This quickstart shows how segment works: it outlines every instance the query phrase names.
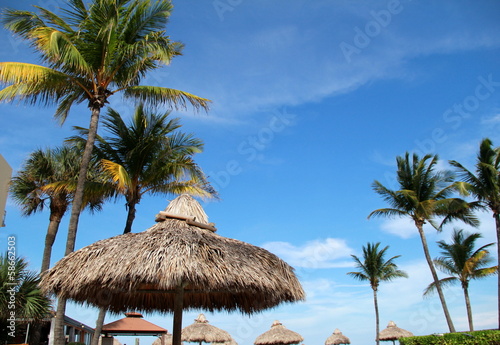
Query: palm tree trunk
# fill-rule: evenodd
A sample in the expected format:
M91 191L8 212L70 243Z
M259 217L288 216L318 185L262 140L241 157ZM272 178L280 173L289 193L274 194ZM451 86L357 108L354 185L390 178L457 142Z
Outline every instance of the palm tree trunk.
M377 294L377 290L375 289L373 289L374 299L375 312L376 320L376 345L379 345L379 314L378 305Z
M96 321L96 325L92 339L91 345L98 345L99 340L101 335L103 325L106 313L106 309L104 308L100 308L99 311L98 317Z
M494 212L493 216L495 220L497 239L497 251L498 265L500 268L500 217L499 213L494 210ZM498 312L498 327L500 330L500 274L498 274L497 289L498 299L497 297L498 308L497 306Z
M431 271L432 276L442 305L443 310L450 332L453 333L455 332L455 328L448 310L443 291L439 282L439 279L431 257L429 252L427 243L425 235L422 224L415 223L418 230L421 240L426 260Z
M91 118L87 140L82 158L77 184L72 206L70 219L68 229L68 237L67 239L65 255L67 255L74 251L76 239L79 217L82 209L83 201L84 186L86 181L86 177L96 136L100 112L100 108L96 106L91 108L92 111ZM66 299L61 297L58 301L58 305L55 320L54 334L55 344L53 345L65 345L63 331L65 307L66 307Z
M63 216L59 214L55 214L51 213L50 218L49 224L46 235L42 262L41 269L40 273L42 273L49 269L51 257L52 249L59 227L62 217Z
M126 223L123 234L130 233L132 230L132 225L135 218L136 210L136 206L137 202L133 201L129 201L131 202L127 202L128 212Z
M469 326L469 330L472 332L474 329L473 324L473 320L471 307L469 295L467 286L463 286L465 301L468 319Z

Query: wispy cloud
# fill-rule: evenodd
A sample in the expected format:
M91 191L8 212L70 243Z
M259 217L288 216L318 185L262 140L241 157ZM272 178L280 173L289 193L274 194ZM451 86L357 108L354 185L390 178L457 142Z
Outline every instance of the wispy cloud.
M277 255L294 267L313 269L343 267L348 267L352 266L352 261L347 259L353 251L347 244L345 240L332 238L328 238L324 240L315 240L309 241L302 245L296 246L287 242L267 242L261 246Z

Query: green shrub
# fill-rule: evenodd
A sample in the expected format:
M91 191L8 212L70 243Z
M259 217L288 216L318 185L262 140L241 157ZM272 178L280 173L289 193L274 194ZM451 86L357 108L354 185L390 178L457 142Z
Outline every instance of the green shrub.
M86 345L85 343L81 342L70 342L66 345Z
M405 338L400 339L400 344L403 345L500 345L500 330L489 330L485 331L481 331L458 333L450 333L439 335L418 336Z

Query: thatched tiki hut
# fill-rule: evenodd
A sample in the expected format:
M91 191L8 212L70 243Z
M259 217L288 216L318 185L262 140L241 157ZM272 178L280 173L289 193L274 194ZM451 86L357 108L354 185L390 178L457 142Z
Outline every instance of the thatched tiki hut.
M152 344L153 345L172 345L172 334L167 333L165 334L155 340Z
M216 234L214 225L210 223L201 205L190 196L181 195L170 203L164 212L160 212L156 218L157 223L146 231L139 233L129 233L102 240L69 254L43 275L41 284L44 291L79 302L105 308L112 312L118 313L133 309L142 312L174 312L173 345L181 345L182 308L204 309L209 311L224 310L230 311L237 310L249 314L287 302L293 302L304 299L305 295L292 267L267 250Z
M273 322L270 330L265 332L257 337L254 343L256 345L283 345L298 344L304 340L300 334L290 330L286 328L277 320Z
M342 333L339 329L335 329L332 335L326 339L325 344L326 345L333 345L350 344L350 339L344 335Z
M382 330L379 334L379 340L384 341L392 341L394 345L396 340L400 341L398 340L401 338L406 337L410 337L414 336L413 333L395 326L397 325L392 321L390 321L386 329Z
M232 338L229 333L221 329L214 326L210 325L204 314L200 314L194 323L184 328L182 331L181 340L187 342L197 342L201 345L202 342L207 343L213 343L211 342L221 343L230 342Z

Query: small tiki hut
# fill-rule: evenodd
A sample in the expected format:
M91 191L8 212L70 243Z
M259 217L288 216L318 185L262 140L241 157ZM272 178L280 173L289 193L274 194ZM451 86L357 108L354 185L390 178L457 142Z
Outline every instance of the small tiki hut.
M152 345L172 345L172 334L167 333L165 334L164 334L153 342Z
M288 329L284 326L277 320L273 322L270 330L265 332L256 338L254 345L283 345L298 344L304 340L300 334L295 332Z
M332 335L326 339L325 344L326 345L335 345L346 344L350 344L350 339L344 335L342 333L339 329L335 329Z
M181 195L172 201L165 210L157 215L155 225L141 233L129 233L102 240L69 254L44 274L41 284L44 292L51 292L60 297L99 307L103 307L112 312L118 313L133 309L144 312L174 312L173 345L181 345L182 309L205 309L210 311L223 310L230 311L237 310L249 314L276 306L281 303L303 300L305 295L292 267L265 249L240 241L218 235L214 224L208 222L208 218L200 204L189 195Z
M197 342L201 345L202 342L207 343L213 343L211 342L221 343L228 342L232 340L232 338L229 333L221 329L209 324L209 322L206 318L204 314L200 314L193 324L186 327L182 330L182 334L181 339L186 342Z
M395 341L400 339L400 338L413 336L413 333L395 326L397 325L392 321L390 321L386 329L382 330L379 334L379 340L384 341L392 341L395 345Z

